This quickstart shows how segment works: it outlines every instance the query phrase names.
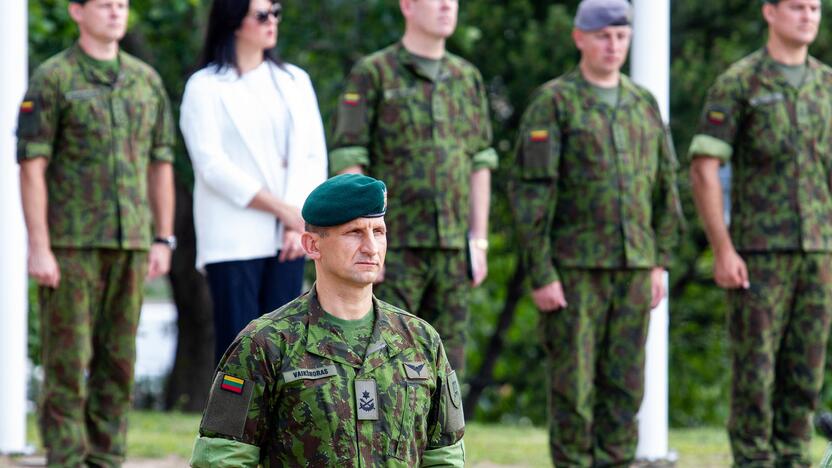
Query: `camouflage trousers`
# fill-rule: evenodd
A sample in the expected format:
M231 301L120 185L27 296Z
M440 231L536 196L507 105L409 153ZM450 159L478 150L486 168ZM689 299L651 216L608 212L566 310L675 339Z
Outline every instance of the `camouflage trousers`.
M729 291L732 308L728 320L733 376L731 390L731 411L728 427L735 467L785 467L810 466L808 450L812 431L811 415L817 406L823 379L824 361L832 308L832 253L757 253L743 255L749 271L750 289Z
M125 456L127 413L130 406L135 356L135 340L142 300L142 289L147 267L147 252L98 249L54 249L61 275L59 288L40 288L42 359L45 377L40 408L39 421L49 466L62 467L98 466L103 467L120 466Z
M461 376L464 371L468 316L468 304L471 287L471 282L467 275L467 258L464 250L458 249L396 248L388 249L385 262L385 274L384 281L374 287L374 292L379 299L401 308L428 321L440 334L451 366Z
M642 402L644 381L644 353L651 297L650 272L646 269L612 270L563 268L559 271L568 307L541 315L542 342L547 355L549 385L548 396L550 447L553 464L558 467L626 466L633 461L637 442L636 415Z

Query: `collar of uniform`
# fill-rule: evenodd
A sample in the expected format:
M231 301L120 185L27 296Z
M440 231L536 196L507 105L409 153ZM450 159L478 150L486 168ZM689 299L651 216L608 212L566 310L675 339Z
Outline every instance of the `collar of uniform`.
M124 84L125 78L124 68L125 66L125 59L123 51L120 48L118 54L119 66L119 74L114 83L110 81L110 77L95 68L88 65L85 59L93 59L87 56L85 52L81 49L80 45L77 41L71 49L70 54L74 56L76 62L87 80L92 83L115 87Z
M368 347L368 353L363 368L363 372L369 372L378 367L388 360L406 349L415 347L415 343L401 320L399 315L392 307L373 296L373 304L376 315L376 320Z
M786 78L783 74L777 67L777 63L770 54L766 47L758 51L760 58L757 70L757 74L762 82L775 85L782 89L796 89L788 83ZM812 83L816 82L817 73L820 68L820 62L807 54L806 65L806 73L799 89L802 89Z
M396 58L402 65L416 75L423 79L433 82L432 77L425 75L415 61L412 52L407 50L401 41L396 44ZM448 57L447 51L440 60L440 68L436 82L440 82L443 81L451 75L447 67Z
M354 352L330 323L323 319L325 313L318 299L315 285L312 286L308 298L308 320L306 342L306 348L307 352L350 366L358 368L362 367L363 359Z
M576 67L573 71L568 74L568 79L574 83L579 94L582 102L586 103L586 107L609 107L597 99L595 92L592 89L591 85L585 78L579 68ZM617 109L625 108L634 102L637 94L637 89L635 85L627 75L620 73L619 93Z

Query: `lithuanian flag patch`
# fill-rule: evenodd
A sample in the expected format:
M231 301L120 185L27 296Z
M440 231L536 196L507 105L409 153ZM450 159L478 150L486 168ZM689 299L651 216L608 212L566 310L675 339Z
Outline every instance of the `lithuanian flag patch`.
M720 125L724 123L726 116L724 112L717 110L710 110L707 114L707 118L708 122L714 125Z
M360 94L356 93L345 93L344 96L343 100L344 104L352 106L357 106L360 101L361 97Z
M530 132L530 140L533 142L540 142L548 140L549 132L546 130L534 130Z
M241 379L228 375L224 375L223 379L221 382L220 389L228 391L237 394L242 394L245 381Z
M21 102L20 111L22 113L30 113L34 111L34 102L29 100Z

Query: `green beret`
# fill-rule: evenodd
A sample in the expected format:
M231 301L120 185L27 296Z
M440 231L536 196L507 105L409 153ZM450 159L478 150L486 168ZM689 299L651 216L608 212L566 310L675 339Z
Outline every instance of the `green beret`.
M382 181L360 174L342 174L329 179L313 190L307 198L302 209L302 216L307 223L314 226L325 227L340 225L361 217L369 218L380 217L386 213L387 204L386 187Z

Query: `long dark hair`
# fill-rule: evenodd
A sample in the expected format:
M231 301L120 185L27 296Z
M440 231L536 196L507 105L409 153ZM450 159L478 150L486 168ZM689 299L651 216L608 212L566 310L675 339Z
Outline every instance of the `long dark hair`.
M211 7L203 49L199 61L198 70L210 66L216 66L219 71L229 67L237 69L237 62L235 44L235 33L240 27L249 10L250 0L214 0ZM279 57L275 48L264 50L264 59L282 67L283 62Z

